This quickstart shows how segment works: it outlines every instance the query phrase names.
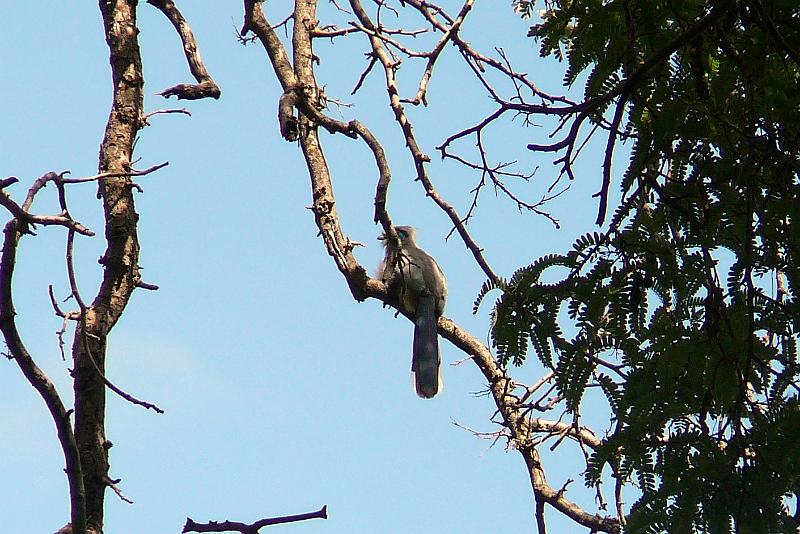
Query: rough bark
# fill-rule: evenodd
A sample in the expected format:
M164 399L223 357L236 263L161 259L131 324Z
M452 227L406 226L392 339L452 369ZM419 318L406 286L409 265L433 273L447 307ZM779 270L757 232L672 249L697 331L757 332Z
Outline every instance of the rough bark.
M90 532L102 532L105 490L109 483L108 449L112 446L105 436L105 386L102 374L105 370L107 336L123 312L138 281L138 254L137 221L130 177L114 177L99 182L99 193L104 207L106 250L100 261L104 270L102 283L91 305L86 308L76 330L73 346L75 410L75 434L79 449L86 496L87 523ZM106 40L109 48L114 93L112 106L100 150L98 172L130 172L134 144L143 113L143 77L136 22L137 0L100 0L99 5L103 18Z

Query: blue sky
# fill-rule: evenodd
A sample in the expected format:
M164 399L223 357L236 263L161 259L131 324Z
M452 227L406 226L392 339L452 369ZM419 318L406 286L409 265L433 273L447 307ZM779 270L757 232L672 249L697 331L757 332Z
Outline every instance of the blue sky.
M137 291L109 340L108 377L120 387L167 410L158 416L109 394L107 434L111 442L111 475L135 504L125 504L109 491L106 510L107 533L179 533L185 518L247 521L328 507L330 519L272 528L295 533L530 532L534 529L532 492L521 457L454 425L493 432L491 400L473 394L486 388L482 376L470 362L451 366L464 356L442 340L445 392L430 402L415 398L410 385L411 324L374 301L355 303L317 235L310 210L309 180L298 147L279 138L275 116L279 88L260 45L242 46L235 39L241 23L241 4L228 2L186 2L178 4L192 25L207 67L223 91L221 100L179 103L156 96L155 92L190 79L177 36L164 16L142 1L139 8L147 109L187 107L193 116L161 115L141 132L136 151L141 169L169 160L169 167L139 180L145 192L137 196L144 281L160 285L158 292ZM93 175L110 101L108 56L96 3L5 2L0 5L3 94L0 104L0 175L20 177L9 193L19 201L33 180L49 171L70 170L74 177ZM449 280L448 316L480 338L487 338L489 302L473 317L472 303L484 278L461 242L447 236L449 220L423 194L388 108L381 74L376 70L356 97L349 94L365 64L363 38L319 44L319 79L329 96L354 105L341 111L344 119L358 118L377 134L386 147L394 175L389 208L395 223L418 226L420 245L436 258ZM11 361L0 361L0 488L5 533L54 532L68 519L66 483L54 428L42 402ZM591 230L597 204L588 196L596 189L602 157L594 143L587 150L571 192L550 206L564 226L558 231L544 218L518 213L514 204L486 189L470 228L496 271L504 275L546 253L567 248L578 234ZM15 290L19 325L31 353L70 404L69 360L62 362L55 333L62 325L50 307L46 286L53 283L57 296L68 294L62 228L41 228L36 237L26 237L20 248ZM408 109L423 148L434 159L428 169L438 190L465 214L477 176L449 161L441 162L434 148L449 134L478 120L492 105L460 65L454 48L447 46L430 86L430 109ZM374 270L382 254L371 212L376 176L363 143L323 134L345 232L367 245L356 252L361 263ZM543 88L557 92L562 74L558 64L540 59L536 47L525 35L529 23L516 18L507 2L479 2L461 34L488 54L498 45ZM526 199L538 200L556 170L523 148L535 138L542 142L548 131L508 120L493 130L489 142L500 160L517 159L523 171L542 165L531 185L515 185ZM105 248L101 237L79 239L75 245L80 288L86 301L94 296L101 273L96 260ZM564 447L546 456L554 488L575 477L567 496L591 506L592 495L581 490L576 452ZM72 215L102 235L101 209L92 184L78 184L68 190ZM55 190L41 192L33 212L55 213ZM542 370L533 361L515 373L523 380L534 380ZM267 4L271 20L282 20L287 2ZM555 532L574 527L550 512L548 521ZM419 67L401 68L409 90ZM325 2L323 16L334 9Z

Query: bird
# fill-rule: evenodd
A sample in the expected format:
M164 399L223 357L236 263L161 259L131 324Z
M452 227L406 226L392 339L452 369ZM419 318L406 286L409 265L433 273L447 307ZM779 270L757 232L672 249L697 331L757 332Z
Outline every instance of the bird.
M396 297L403 311L414 319L414 332L412 348L412 377L417 395L422 398L428 399L434 397L442 388L437 326L438 319L443 313L447 296L447 286L445 276L436 261L416 244L414 227L408 226L394 226L397 241L382 233L378 238L384 242L385 256L378 269L378 275L388 286L390 293Z

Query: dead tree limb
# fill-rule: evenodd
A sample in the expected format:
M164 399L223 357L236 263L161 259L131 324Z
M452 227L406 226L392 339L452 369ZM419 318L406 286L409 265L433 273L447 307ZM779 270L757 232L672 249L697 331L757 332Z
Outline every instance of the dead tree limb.
M221 92L218 86L214 81L204 64L191 28L172 0L147 0L147 2L160 10L174 26L182 42L185 54L190 71L198 84L181 84L165 89L157 94L167 98L174 95L179 99L195 100L210 97L216 99L220 97Z
M3 247L0 259L0 326L11 357L16 362L25 377L41 396L55 424L59 441L66 464L65 472L67 477L70 497L70 522L74 527L75 532L85 532L87 523L86 499L81 459L70 419L71 411L66 409L53 383L35 362L22 341L16 326L12 292L12 282L16 259L17 246L22 235L25 224L14 217L5 226L3 232Z
M207 523L198 523L188 517L181 533L199 532L197 533L220 532L239 532L243 534L258 534L259 530L267 526L302 521L312 519L327 519L327 506L323 506L320 510L314 512L271 518L265 518L250 524L232 521L225 521L221 522L211 521Z

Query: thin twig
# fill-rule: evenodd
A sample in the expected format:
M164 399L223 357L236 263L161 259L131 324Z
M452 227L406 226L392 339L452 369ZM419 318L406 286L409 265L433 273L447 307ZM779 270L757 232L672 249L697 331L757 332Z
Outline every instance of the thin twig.
M179 109L163 109L155 110L144 115L141 119L143 125L149 125L149 118L156 115L163 114L184 114L191 117L191 113L185 108L181 108Z
M65 184L74 183L82 183L103 180L109 178L126 177L143 176L149 174L169 165L169 162L164 162L140 171L134 170L123 172L107 172L87 177L73 178L61 178L60 182Z
M49 284L48 291L51 303L57 316L63 318L62 326L60 330L56 332L58 339L59 348L63 361L66 361L66 356L64 348L65 344L63 337L66 332L67 326L69 320L78 320L80 317L80 312L65 312L61 310L56 300L54 293L53 286Z
M66 258L68 277L71 290L71 295L79 306L80 310L78 313L80 339L82 340L83 348L89 360L106 387L125 400L133 404L141 406L147 409L151 409L157 413L163 414L164 410L152 403L145 401L139 399L126 392L111 382L106 376L102 369L98 365L90 349L86 324L86 316L88 308L82 298L78 289L73 260L74 236L74 231L70 230L67 239L67 247Z
M121 500L129 504L134 504L133 500L124 495L117 485L122 479L111 480L107 475L105 478L106 485L111 488L120 499Z

